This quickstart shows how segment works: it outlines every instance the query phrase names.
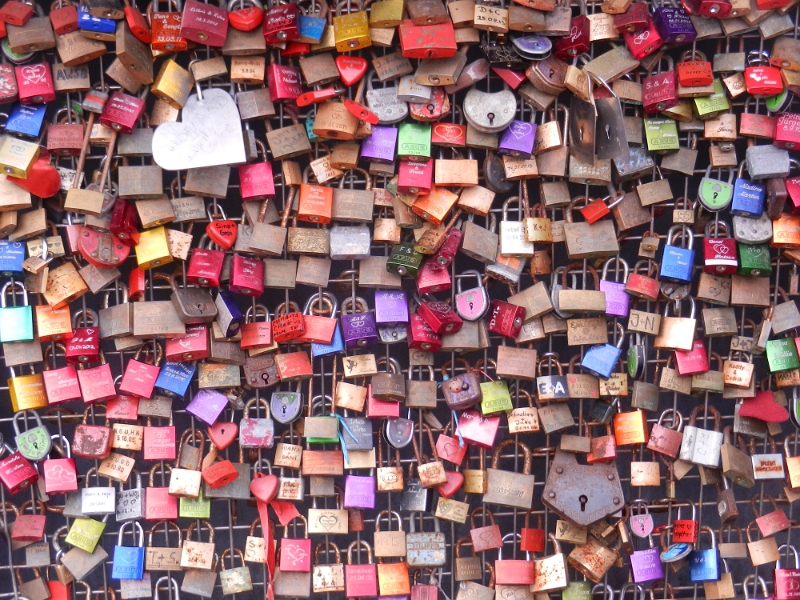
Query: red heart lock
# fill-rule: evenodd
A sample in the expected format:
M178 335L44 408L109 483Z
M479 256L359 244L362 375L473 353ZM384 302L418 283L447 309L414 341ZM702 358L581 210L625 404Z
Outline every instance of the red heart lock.
M436 487L439 494L445 498L449 498L455 494L461 487L464 481L464 477L460 472L450 471L445 471L447 482Z
M351 86L358 82L363 77L367 70L368 64L366 59L359 57L347 56L341 55L336 58L335 63L341 79L346 86Z
M211 441L219 450L223 450L228 447L235 440L238 433L238 426L236 423L228 422L216 422L214 425L208 428L208 435Z
M753 399L745 399L739 411L739 415L745 417L753 417L767 422L778 423L786 422L789 418L789 414L786 408L778 404L774 400L774 393L771 391L758 391Z
M41 198L48 198L53 196L59 192L61 184L61 179L59 173L50 163L50 154L42 146L39 156L33 165L27 179L23 179L15 177L9 176L8 180L29 192Z
M261 24L263 19L263 9L254 6L247 8L234 10L229 13L229 20L230 26L237 30L247 32L253 30Z
M206 227L206 231L211 241L226 251L231 248L235 242L238 229L237 223L231 220L210 221Z
M273 475L265 475L256 473L250 483L250 491L260 502L268 503L276 497L279 489L279 480L277 476Z

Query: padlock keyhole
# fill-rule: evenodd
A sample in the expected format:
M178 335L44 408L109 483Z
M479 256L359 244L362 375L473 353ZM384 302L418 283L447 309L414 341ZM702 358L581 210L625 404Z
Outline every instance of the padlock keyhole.
M585 513L586 507L587 502L588 504L588 498L587 496L583 494L579 496L579 500L581 504L581 511Z

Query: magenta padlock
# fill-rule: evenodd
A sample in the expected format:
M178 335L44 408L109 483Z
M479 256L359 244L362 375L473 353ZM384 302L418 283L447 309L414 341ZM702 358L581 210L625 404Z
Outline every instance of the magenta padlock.
M143 112L145 107L145 102L141 99L118 91L113 93L104 107L99 120L102 125L109 127L120 133L127 134L131 134Z
M674 64L670 57L665 56L669 68L663 72L649 75L642 80L642 95L644 111L649 114L660 112L678 105L679 99L677 95L677 76L673 66Z
M192 249L192 253L186 271L186 280L187 284L213 287L220 287L221 276L225 260L225 252L208 248L203 248L204 243L209 243L207 236L203 235L200 240L197 248Z
M431 270L435 271L444 270L448 268L454 259L463 239L463 233L460 227L455 226L450 229L445 240L439 249L429 261Z
M501 420L499 416L483 416L480 411L471 409L460 412L458 416L458 425L457 432L463 438L466 443L486 449L492 449L495 443Z
M74 364L51 370L44 370L42 374L43 384L49 405L55 405L83 398Z
M794 150L800 147L800 114L794 113L781 113L777 116L774 136L773 145L779 148L790 150Z
M693 344L692 350L688 351L675 351L675 357L676 369L680 376L688 376L708 372L709 368L707 353L702 339L696 339Z
M230 292L251 296L260 296L264 291L264 263L258 259L241 256L236 253L233 257L229 287Z
M659 33L667 44L679 43L682 44L690 44L695 40L697 33L691 20L685 9L681 6L667 6L656 7L653 16L653 20Z
M627 317L629 313L629 303L630 297L626 290L626 282L629 276L629 269L627 264L624 260L617 258L611 258L605 262L600 283L600 291L605 292L606 304L606 309L605 314L612 317ZM623 266L623 277L622 282L611 281L606 279L611 261L616 261Z
M491 332L496 333L514 339L518 337L525 318L525 308L511 304L507 302L495 299L491 303L487 328Z
M276 195L274 174L271 163L265 161L242 165L238 167L240 190L242 201L259 201Z
M78 488L76 464L70 453L68 444L66 444L66 458L50 459L45 459L42 463L42 471L44 482L45 494L63 494L76 491Z
M457 333L463 327L463 320L456 313L448 302L438 301L423 301L419 306L417 310L418 315L422 317L434 332L440 335Z
M401 159L398 168L398 178L397 189L400 193L416 195L422 195L430 193L433 181L434 165L434 160Z
M401 290L379 290L375 292L375 320L377 325L391 325L399 323L409 323L409 317L407 299L405 291Z
M54 101L56 98L50 65L45 62L19 66L15 66L15 72L20 102L24 104L40 104Z
M186 408L187 411L208 425L213 425L228 403L227 397L218 391L209 389L201 389L194 396Z
M295 67L284 65L270 64L267 68L267 81L271 100L274 102L287 102L296 100L303 92L302 79L300 70Z
M348 509L375 509L376 484L375 477L369 476L347 475L345 479L343 508Z
M266 43L272 45L281 44L299 38L300 34L298 27L299 15L299 9L297 4L293 3L277 5L265 11L263 21L263 33Z
M658 548L651 547L644 550L636 550L630 555L631 567L633 574L633 579L636 584L644 583L658 580L664 578L663 566L660 557L660 553Z
M530 158L532 154L536 129L536 124L518 120L514 120L501 135L498 146L498 153L502 155L508 155L513 157L526 159Z
M402 403L393 401L383 401L373 397L371 391L371 384L368 384L367 389L366 416L371 419L395 419L400 417L400 408Z
M161 426L154 426L147 424L143 429L143 459L147 461L156 460L175 460L177 454L176 447L176 430L173 425Z
M425 294L444 291L451 289L452 283L450 273L447 269L436 269L432 264L433 260L429 259L423 262L416 279L417 289L420 294Z
M13 495L27 488L38 480L39 476L38 472L31 463L18 452L14 453L0 461L0 479L10 495Z
M228 11L221 7L203 3L196 0L186 0L183 12L180 31L180 36L188 40L214 47L222 47L225 43L228 31L229 15Z
M565 36L557 39L554 45L554 54L561 60L569 60L581 54L588 52L591 44L590 37L590 23L589 18L583 14L572 18L571 20L569 33Z
M654 24L651 19L646 28L633 32L626 32L622 35L631 54L635 60L640 60L656 52L665 43L659 34Z
M398 136L398 129L392 127L373 125L371 135L365 138L361 143L360 158L384 163L390 163L394 162L396 147Z
M114 378L111 371L110 365L103 363L97 366L84 369L82 364L77 372L78 378L82 393L84 404L90 404L105 401L115 397L117 393L114 382Z
M127 365L120 384L119 389L121 393L140 397L141 398L151 398L156 380L160 371L158 364L152 365L137 360L143 347L138 350L133 359L130 359ZM156 363L161 362L156 359Z
M409 316L408 341L409 348L417 349L429 352L436 352L442 347L442 340L440 335L436 334L419 314L414 313Z
M361 313L344 314L340 316L345 347L349 349L372 346L378 343L378 332L374 314L371 312L359 312Z

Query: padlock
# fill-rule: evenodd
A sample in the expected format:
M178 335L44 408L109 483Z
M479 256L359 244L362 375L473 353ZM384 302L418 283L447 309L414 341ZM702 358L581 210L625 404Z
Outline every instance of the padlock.
M650 114L663 111L678 105L679 100L677 94L677 77L673 67L674 63L671 57L666 55L662 58L666 59L667 67L666 71L661 71L661 62L659 61L657 74L650 75L642 80L642 88L643 106L646 113Z
M769 96L782 93L784 87L783 82L780 76L779 69L769 66L769 54L765 52L751 51L747 54L746 65L744 72L745 86L748 94L756 96L762 95Z
M336 3L336 10L333 19L334 34L336 50L340 52L346 52L361 49L372 45L369 33L369 19L359 0L354 3L348 1ZM355 4L357 11L351 12L351 4ZM347 9L347 14L341 14L343 5Z
M144 532L140 523L132 521L120 524L117 542L114 548L111 579L141 579L144 571L144 560L145 556L144 543ZM124 546L122 542L125 528L129 524L138 530L139 538L136 546Z
M679 460L684 460L712 468L717 468L719 464L721 446L723 439L723 435L719 428L719 411L709 406L709 411L715 420L714 431L700 428L694 424L701 408L696 406L690 415L689 425L685 427L679 456Z
M33 330L32 307L28 305L27 290L19 283L9 282L4 284L0 292L0 342L4 343L15 342L28 342L33 340ZM22 305L17 307L15 287L22 291ZM8 306L6 293L10 290L13 295L14 306Z
M588 349L581 362L581 367L587 370L596 376L602 379L609 379L620 357L622 351L621 347L624 340L624 328L618 324L617 329L618 340L615 346L607 343L602 345L593 346Z

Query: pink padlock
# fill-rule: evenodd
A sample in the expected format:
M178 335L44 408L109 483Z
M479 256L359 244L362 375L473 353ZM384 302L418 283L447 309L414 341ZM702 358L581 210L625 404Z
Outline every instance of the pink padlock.
M688 351L675 351L675 356L676 368L680 376L686 376L703 373L709 371L709 365L706 351L703 339L695 339L692 350Z
M64 458L53 459L49 458L45 459L42 464L42 468L44 481L45 493L50 494L62 494L70 492L77 491L78 487L76 466L75 461L71 456L71 451L69 443L64 436L55 436L56 441L60 437L64 454ZM54 449L58 444L53 444Z
M145 346L139 348L133 358L128 363L119 388L120 392L144 398L151 398L156 380L160 371L159 365L162 357L162 352L160 344L156 344L157 350L157 354L153 364L149 364L138 360L141 353Z

